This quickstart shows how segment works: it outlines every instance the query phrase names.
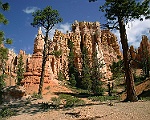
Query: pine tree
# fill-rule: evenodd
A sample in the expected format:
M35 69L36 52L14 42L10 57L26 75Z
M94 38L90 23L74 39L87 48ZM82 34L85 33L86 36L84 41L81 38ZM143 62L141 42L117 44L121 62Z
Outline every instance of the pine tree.
M82 52L82 62L83 60L82 66L81 81L81 88L83 89L90 90L91 92L92 85L91 74L91 70L90 61L88 57L88 52L86 47L83 47Z
M42 64L42 68L40 81L38 93L40 95L42 95L42 91L44 79L45 71L45 66L48 55L52 54L50 53L49 52L49 43L50 45L49 37L48 35L50 31L54 26L56 24L57 24L62 21L62 17L61 19L57 10L53 10L52 7L48 6L42 10L38 10L31 15L34 17L34 18L32 23L30 24L34 27L42 27L44 28L46 32L45 31L46 36L44 38L44 43L45 41L44 46L43 55Z
M68 63L69 73L69 81L71 86L76 87L74 86L79 87L80 86L79 73L76 67L75 66L74 60L75 58L73 50L73 46L74 46L72 41L70 40L68 40L68 47L70 50L68 58L69 64Z
M149 0L145 0L141 3L136 1L137 0L106 0L105 4L102 6L100 6L100 10L103 12L105 12L105 16L108 20L108 22L106 25L109 29L113 29L115 28L119 30L120 34L121 42L123 50L123 57L125 73L126 80L127 96L126 101L130 101L134 102L138 100L137 97L134 86L134 79L133 74L131 70L130 61L130 55L128 49L129 51L128 45L128 41L125 26L128 22L134 20L134 19L138 19L143 20L143 17L147 18L146 19L150 18L150 12L149 5L150 1Z
M19 86L21 82L24 77L23 75L24 71L24 66L23 57L24 56L20 55L17 66L17 83Z
M74 87L75 87L77 83L76 80L76 79L74 74L71 74L69 78L70 85Z
M5 63L6 65L5 60L6 62L8 55L7 57L8 51L8 49L3 46L6 44L11 44L12 42L12 40L8 38L5 38L4 32L2 31L0 31L0 64L1 68L0 72L1 70L3 75L5 72ZM0 10L4 11L8 11L9 9L9 4L7 3L2 3L2 1L0 0ZM2 13L0 11L0 23L3 23L4 25L8 24L8 21Z
M102 86L102 81L101 80L103 76L102 72L100 70L101 67L102 69L103 65L101 62L101 60L100 62L98 58L97 57L97 52L96 52L94 53L93 54L92 59L93 63L92 61L92 66L91 73L92 71L91 75L92 85L92 90L95 95L103 95L104 88L103 90Z
M12 42L12 40L8 38L5 38L4 32L2 31L0 31L0 101L2 98L2 88L3 88L5 84L4 81L5 76L6 78L5 69L6 65L6 61L8 58L8 49L3 46L6 44L11 44ZM8 11L9 9L9 5L8 3L4 3L0 0L0 10L3 11ZM8 22L8 21L2 13L0 11L0 25L2 22L5 26ZM0 102L1 104L1 100Z
M113 62L111 66L110 66L112 74L113 74L113 79L117 78L121 78L119 77L123 76L123 68L124 70L123 66L123 62L124 61L120 60L117 62Z

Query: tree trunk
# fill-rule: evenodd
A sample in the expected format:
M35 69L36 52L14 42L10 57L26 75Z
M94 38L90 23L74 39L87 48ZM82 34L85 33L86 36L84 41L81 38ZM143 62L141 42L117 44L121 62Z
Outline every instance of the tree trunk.
M145 54L146 58L146 77L149 77L149 59L150 59L149 55L148 46L146 46L146 56Z
M48 53L47 49L48 51L48 32L46 32L46 37L44 39L45 43L44 44L43 56L42 61L42 69L41 74L39 87L38 94L41 95L42 95L42 91L44 80L45 72L45 68L47 56L47 51Z
M124 21L122 19L118 18L119 25L120 29L120 35L121 41L123 52L123 56L124 66L125 72L126 84L127 96L126 101L129 101L134 102L138 100L137 96L136 95L135 89L134 80L133 74L131 70L129 57L128 46L126 31Z

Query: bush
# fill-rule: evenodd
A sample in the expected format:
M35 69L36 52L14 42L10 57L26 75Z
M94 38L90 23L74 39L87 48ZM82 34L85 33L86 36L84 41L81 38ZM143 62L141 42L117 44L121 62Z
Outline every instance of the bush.
M3 108L0 112L0 118L10 117L16 115L16 112L13 112L15 111L9 108Z
M84 105L86 103L84 101L78 98L74 97L70 97L70 98L66 100L66 104L64 106L65 108L77 106Z
M82 78L81 83L81 88L85 90L89 90L90 91L92 87L92 80L89 78ZM86 76L86 75L85 74L85 76ZM88 75L87 74L87 76L88 76Z
M65 104L64 107L67 108L77 106L83 105L86 103L84 101L76 97L70 96L72 95L60 94L59 97L60 99L64 99L65 100Z
M124 74L123 69L124 69L123 65L123 61L121 60L117 61L119 62L113 62L111 66L110 65L111 71L113 74L113 79L119 78L123 76L124 75L123 72Z
M53 51L53 53L52 54L56 57L58 58L59 57L62 55L62 50L58 50L60 51Z
M69 80L71 86L75 87L76 85L76 80L74 75L72 73L71 76Z
M139 100L150 101L150 97L139 97Z
M0 104L2 104L2 96L3 94L2 90L5 85L5 81L4 80L7 76L5 74L1 74L3 75L0 75Z
M59 108L61 102L60 98L54 97L52 98L51 98L53 106L55 107L53 108Z
M60 94L59 97L61 99L68 99L73 96L65 94Z
M62 81L65 80L65 77L62 71L59 71L58 76L58 80Z
M95 86L95 88L93 90L94 95L103 95L104 91L104 89L100 86Z
M135 84L138 84L145 80L147 78L144 76L136 76L134 73L134 78Z
M101 96L100 95L102 96L104 92L104 88L102 86L102 82L100 80L96 79L95 78L92 82L92 89L91 90L94 94L95 95Z
M39 93L34 92L32 96L32 98L42 99L42 95L38 94Z
M47 102L42 102L41 106L41 110L42 109L46 110L52 108L54 107L51 107L51 104Z
M100 101L101 102L109 100L119 100L119 97L115 96L95 96L87 98L93 101Z
M50 109L58 109L60 105L60 99L58 98L52 98L53 103L52 101L52 103L46 102L42 102L41 107L41 109L47 110Z

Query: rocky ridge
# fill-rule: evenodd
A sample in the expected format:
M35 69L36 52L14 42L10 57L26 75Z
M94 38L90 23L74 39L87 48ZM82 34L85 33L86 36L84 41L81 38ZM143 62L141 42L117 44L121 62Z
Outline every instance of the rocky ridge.
M106 81L110 79L112 75L110 68L110 66L113 62L117 62L122 56L116 36L108 30L101 30L100 27L100 23L98 22L84 22L86 21L81 22L75 21L72 25L72 31L70 32L65 33L65 34L57 30L55 31L54 36L52 41L50 40L49 52L57 51L61 51L61 55L58 56L54 55L49 55L49 56L46 63L44 83L48 85L49 84L58 84L58 75L61 71L64 75L66 80L70 79L68 77L68 57L70 50L68 47L68 40L72 41L74 45L73 49L75 57L74 61L76 68L80 71L82 71L82 56L81 58L83 46L84 47L86 47L88 51L88 56L92 63L92 56L95 51L97 52L97 58L98 58L100 62L104 64L103 68L101 68L101 72L104 73L104 80ZM37 35L34 41L34 47L33 54L31 55L27 55L24 50L23 52L21 49L19 55L13 54L10 52L6 70L10 75L15 77L16 75L16 68L19 56L22 55L23 57L24 66L25 70L24 77L22 83L26 88L30 87L31 89L33 85L34 85L38 86L40 78L41 73L42 59L42 54L44 42L44 36L42 32L41 28L39 28ZM139 55L142 55L141 50L143 48L142 45L150 46L147 36L143 36L141 44L138 50L138 54L134 52L133 53L134 48L130 47L131 56L137 59L138 58L143 58ZM11 81L9 85L12 85Z

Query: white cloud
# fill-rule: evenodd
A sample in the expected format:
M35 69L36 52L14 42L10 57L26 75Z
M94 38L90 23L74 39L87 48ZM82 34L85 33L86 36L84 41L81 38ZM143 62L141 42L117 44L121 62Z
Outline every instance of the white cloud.
M36 7L32 6L34 7L28 7L22 11L28 14L32 13L39 9L40 8Z
M150 40L150 32L149 34L150 30L150 20L146 20L142 21L136 19L136 20L133 21L128 23L126 26L127 36L129 45L133 45L135 48L139 47L140 41L141 43L142 35L147 35ZM120 36L119 31L113 31L115 35L117 35L119 42L120 40Z
M62 32L62 33L66 33L66 32L71 30L71 24L69 23L65 23L63 24L59 24L54 26L52 30L51 30L49 35L51 40L52 39L53 39L54 34L56 29ZM44 35L45 31L42 27L42 29Z
M71 24L67 23L63 24L61 24L58 26L58 30L62 32L63 33L67 33L65 32L70 31L71 27ZM57 26L56 25L56 27L57 27Z

